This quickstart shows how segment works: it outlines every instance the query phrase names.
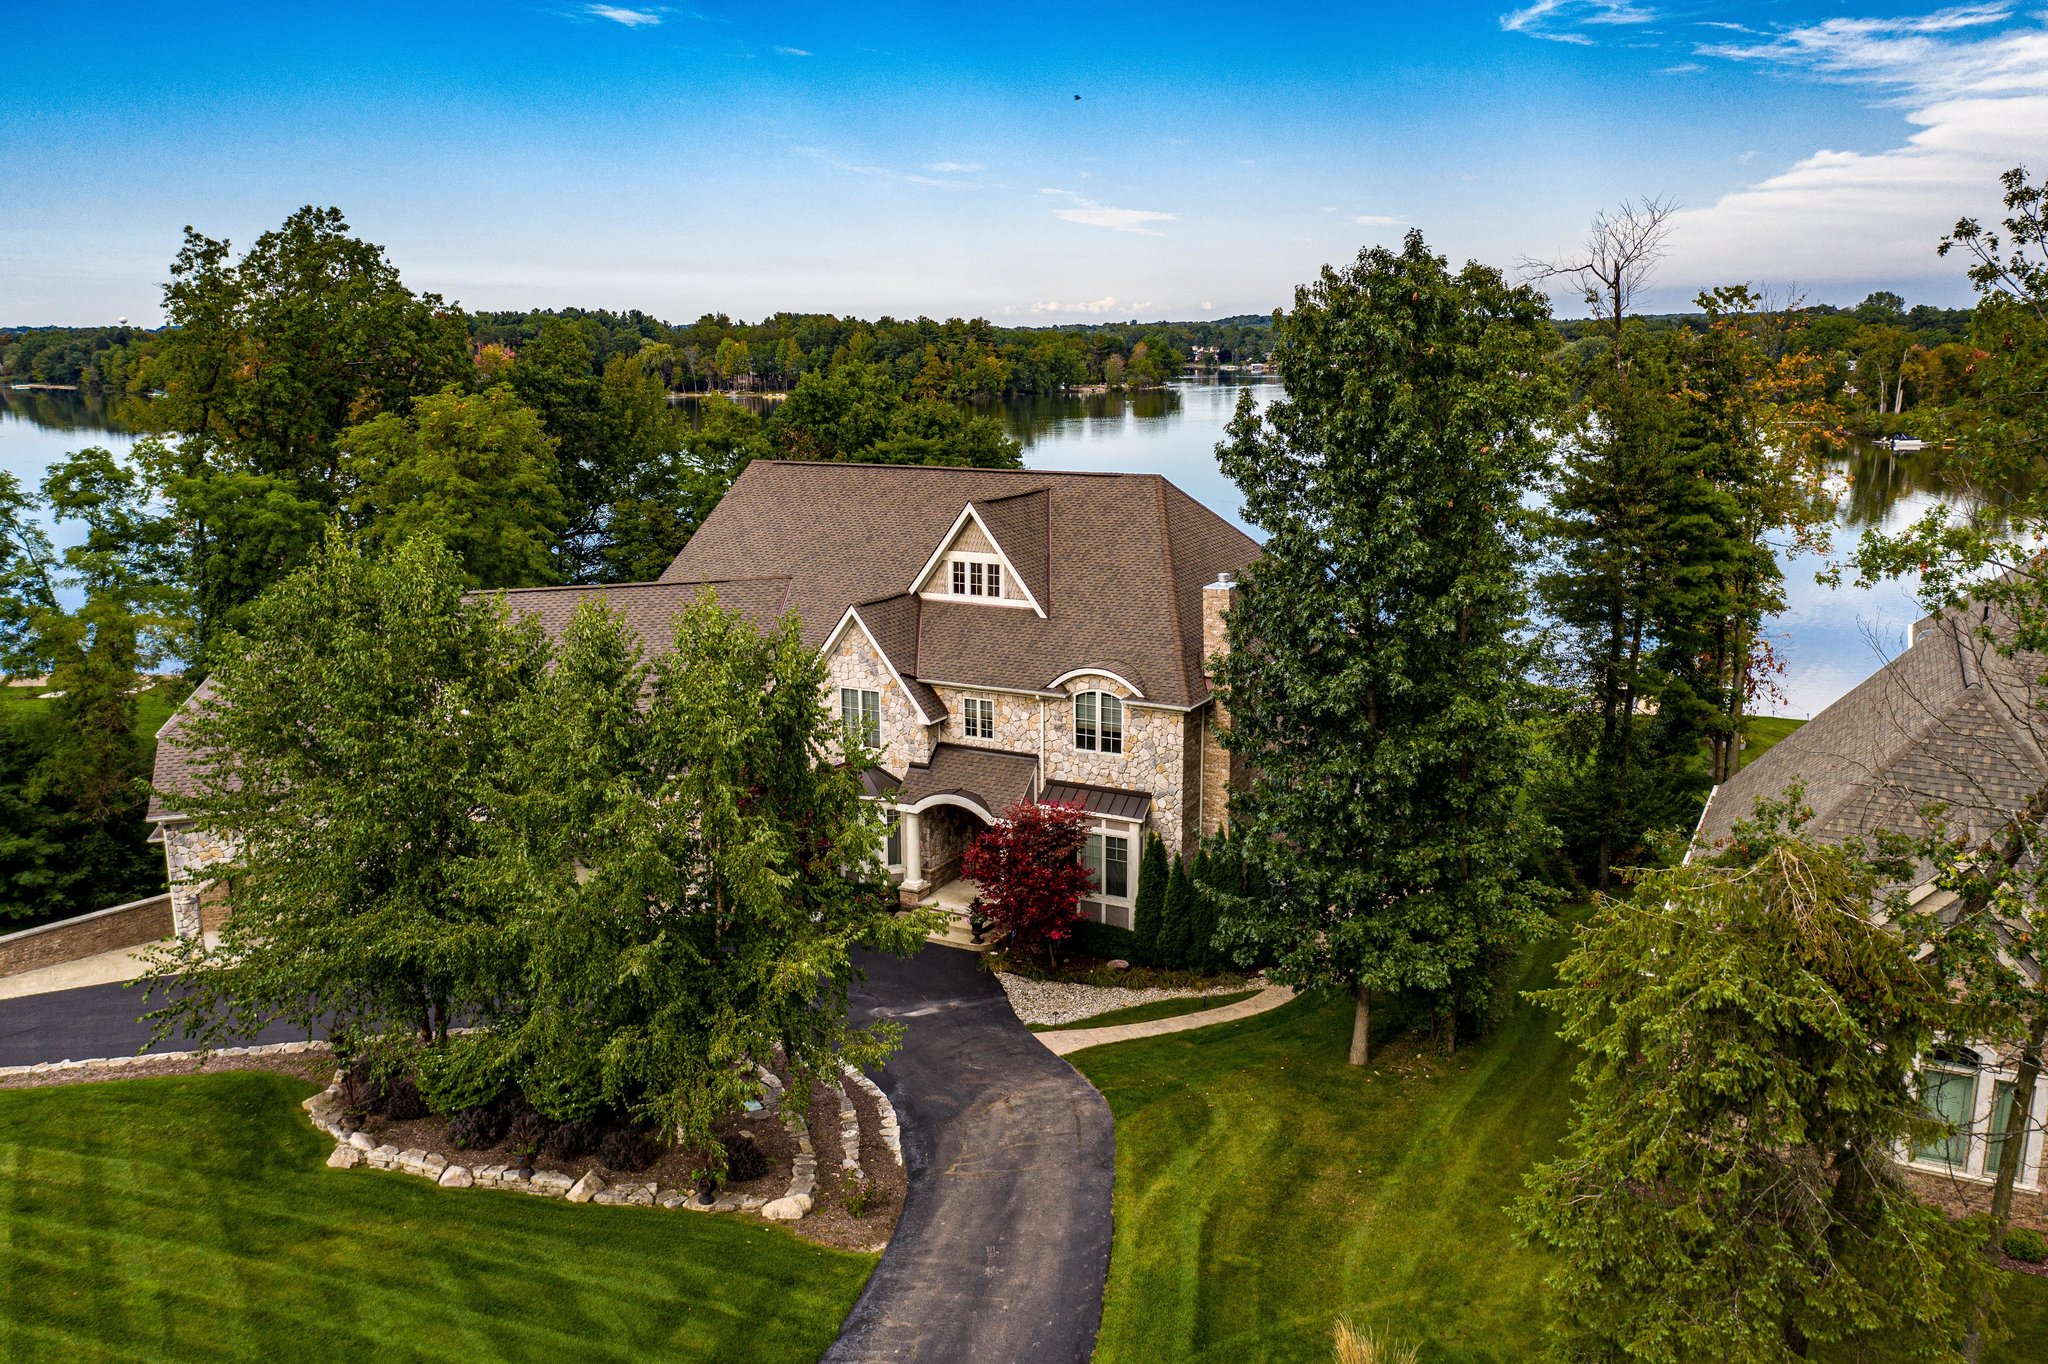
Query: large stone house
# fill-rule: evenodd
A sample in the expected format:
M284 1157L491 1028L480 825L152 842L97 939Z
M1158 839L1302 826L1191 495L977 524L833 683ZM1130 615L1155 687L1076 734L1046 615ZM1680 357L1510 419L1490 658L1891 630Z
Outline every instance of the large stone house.
M708 586L723 605L764 623L793 610L829 669L828 704L880 759L864 780L893 818L883 857L906 902L963 906L970 892L957 883L960 856L975 834L1020 801L1079 805L1091 824L1086 859L1097 879L1083 910L1100 922L1129 927L1146 830L1180 853L1221 826L1232 772L1206 662L1225 648L1222 624L1237 573L1258 554L1254 541L1160 476L761 461L750 465L657 583L508 591L507 601L558 634L579 601L592 596L618 607L645 640L662 641L674 612ZM182 723L210 694L205 687L161 731L151 819L165 848L180 933L212 928L207 867L222 854L176 810L176 793L191 789L193 756L180 741Z
M2048 782L2048 724L2041 684L2048 658L2004 655L1983 635L2004 633L1982 607L1925 619L1915 626L1908 647L1883 668L1746 766L1710 795L1695 845L1710 847L1729 837L1736 821L1751 816L1759 799L1779 799L1797 782L1812 813L1808 835L1832 843L1884 830L1911 835L1925 831L1928 805L1945 805L1950 829L1977 842L1993 836ZM2001 1159L2017 1059L2013 1049L1969 1039L1951 1039L1920 1061L1921 1093L1930 1110L1953 1123L1953 1134L1901 1155L1922 1190L1958 1208L1978 1208ZM2048 1084L2041 1086L2023 1128L2021 1219L2048 1226L2048 1200L2042 1199L2042 1125L2048 1118ZM1933 886L1931 867L1923 866L1908 893L1915 906L1933 914L1955 898Z

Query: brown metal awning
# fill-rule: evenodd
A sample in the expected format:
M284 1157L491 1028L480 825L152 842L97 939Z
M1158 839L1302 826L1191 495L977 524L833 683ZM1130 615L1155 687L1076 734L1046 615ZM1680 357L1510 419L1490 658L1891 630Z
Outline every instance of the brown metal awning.
M1039 797L1045 804L1077 805L1093 815L1143 823L1153 800L1150 793L1128 791L1062 782L1049 782Z

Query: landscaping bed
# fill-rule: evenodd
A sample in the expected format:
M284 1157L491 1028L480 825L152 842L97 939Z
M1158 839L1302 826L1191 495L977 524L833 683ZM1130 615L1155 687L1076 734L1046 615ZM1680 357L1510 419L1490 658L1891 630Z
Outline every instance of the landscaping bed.
M1155 1021L1219 1008L1254 997L1262 991L1258 988L1194 995L1169 995L1057 1023L1027 1023L1028 1028L1034 1032L1081 1030ZM1144 994L1151 992L1133 991L1125 993Z

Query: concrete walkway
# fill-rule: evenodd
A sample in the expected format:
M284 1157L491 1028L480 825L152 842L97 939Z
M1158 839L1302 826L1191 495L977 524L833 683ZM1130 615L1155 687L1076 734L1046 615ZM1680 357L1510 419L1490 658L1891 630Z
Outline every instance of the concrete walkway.
M911 960L862 955L870 979L853 999L855 1019L894 1018L906 1024L902 1046L876 1078L901 1116L908 1191L898 1230L825 1360L830 1364L908 1361L925 1364L1086 1364L1093 1352L1110 1250L1114 1139L1108 1104L1072 1067L1048 1052L1016 1018L998 984L972 953L930 945Z
M1056 1055L1064 1056L1086 1048L1177 1033L1252 1017L1279 1007L1295 997L1295 989L1285 986L1269 986L1250 998L1213 1009L1142 1022L1092 1028L1074 1027L1031 1034Z

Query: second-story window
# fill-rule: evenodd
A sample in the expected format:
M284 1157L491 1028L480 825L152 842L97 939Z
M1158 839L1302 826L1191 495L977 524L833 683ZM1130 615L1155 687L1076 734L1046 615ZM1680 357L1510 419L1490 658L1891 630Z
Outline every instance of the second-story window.
M963 734L966 738L994 739L994 710L992 698L969 697L964 699L962 720Z
M1001 597L1003 593L1001 564L994 562L985 562L980 560L954 559L950 566L950 587L952 595Z
M870 748L879 748L881 744L880 700L878 691L847 687L841 687L840 692L842 719L849 741Z
M1081 692L1073 697L1074 731L1074 746L1081 750L1118 754L1124 751L1122 702L1117 696L1105 692Z

